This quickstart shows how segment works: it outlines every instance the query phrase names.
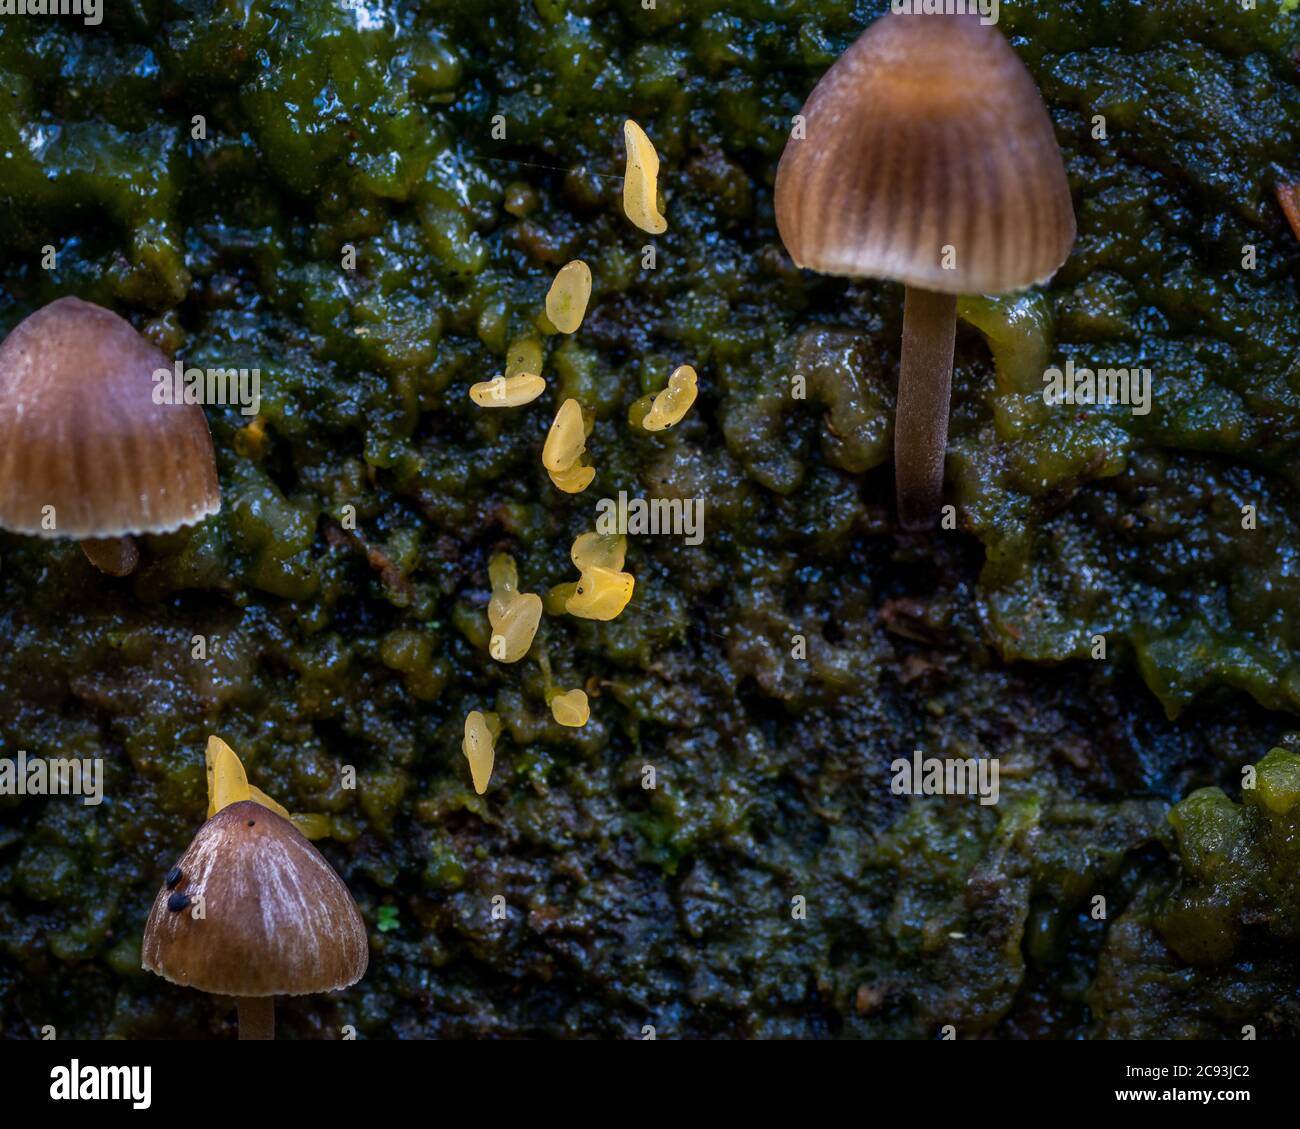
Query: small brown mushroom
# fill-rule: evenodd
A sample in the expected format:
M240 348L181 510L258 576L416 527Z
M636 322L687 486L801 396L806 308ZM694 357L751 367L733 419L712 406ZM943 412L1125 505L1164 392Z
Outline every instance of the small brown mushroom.
M368 965L368 940L364 922L346 886L324 857L290 822L251 799L226 805L204 824L168 876L181 872L174 884L161 886L144 929L142 967L176 984L238 999L240 1039L274 1039L274 997L331 991L347 987L361 979Z
M0 529L43 537L69 537L79 541L92 564L111 575L128 575L139 561L133 535L170 532L218 512L220 495L212 443L203 409L199 405L155 403L155 371L172 369L169 359L117 314L71 296L45 306L22 321L0 345Z
M1076 225L1065 169L1050 118L1031 75L1002 35L973 16L888 14L870 26L821 79L802 110L803 130L788 141L775 178L775 210L780 236L796 264L825 274L898 280L905 285L903 344L895 434L895 459L900 519L906 529L928 528L937 517L942 491L956 322L956 295L1012 292L1048 280L1066 259L1075 239Z

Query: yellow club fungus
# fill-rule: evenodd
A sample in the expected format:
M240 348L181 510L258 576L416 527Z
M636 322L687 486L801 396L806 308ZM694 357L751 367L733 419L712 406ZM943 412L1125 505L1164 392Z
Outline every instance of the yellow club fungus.
M639 228L651 234L662 234L667 228L666 220L658 209L658 186L659 158L649 138L637 123L629 119L624 124L624 137L627 155L624 182L623 205L628 219Z
M629 603L634 589L634 578L630 573L593 565L584 571L573 594L566 602L566 609L570 614L583 618L606 621L615 619Z
M547 388L545 378L531 373L522 373L512 376L498 376L489 381L474 384L469 391L470 398L480 407L491 408L506 408L524 405L538 398Z
M501 553L494 556L489 563L489 579L493 589L488 608L488 617L493 633L490 640L489 649L493 658L504 663L516 663L528 653L538 628L543 610L542 598L535 594L518 593L518 578L515 563L508 554Z
M680 366L672 373L667 386L655 396L641 423L644 429L651 432L663 430L676 424L684 417L697 398L697 374L691 366Z
M501 729L496 714L471 711L465 719L462 750L469 763L474 788L479 795L484 794L490 781L495 759L495 740Z
M627 540L624 534L603 534L596 532L586 532L576 538L571 548L571 559L578 570L582 572L592 567L599 567L621 572L625 563Z
M242 763L230 747L218 738L210 736L207 755L210 765L209 818L231 804L252 799L252 795Z
M587 433L586 423L580 402L570 397L564 401L557 413L544 444L542 460L546 469L554 473L562 472L572 468L585 448Z
M579 493L586 489L594 479L596 470L593 466L576 463L566 470L557 472L548 470L548 475L555 486L563 492L571 494Z
M581 260L572 260L559 271L546 296L545 305L547 318L558 331L565 334L575 333L581 326L592 291L592 276L588 265Z
M255 786L249 783L241 761L231 748L218 737L210 736L205 755L208 790L208 803L207 818L211 818L219 811L233 803L251 800L293 822L308 839L318 839L331 834L332 826L328 816L319 814L292 814L282 805Z
M555 693L550 702L553 717L559 725L574 728L580 728L585 726L590 717L590 709L586 693L581 689L574 689L564 693Z

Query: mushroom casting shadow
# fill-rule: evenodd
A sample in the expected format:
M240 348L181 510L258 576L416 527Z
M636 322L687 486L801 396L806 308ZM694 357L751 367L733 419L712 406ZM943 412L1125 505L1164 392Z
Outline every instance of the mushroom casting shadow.
M782 155L775 183L776 220L782 240L796 265L825 274L899 281L905 285L903 344L895 427L895 464L900 522L907 529L930 528L939 514L946 452L958 294L1002 294L1047 281L1067 258L1075 238L1076 224L1065 169L1050 118L1032 76L1000 33L974 16L889 14L872 24L825 73L802 110L803 135L793 134Z
M237 999L240 1039L274 1039L274 997L332 991L350 986L363 976L368 964L368 939L363 919L343 881L316 848L290 822L255 801L243 800L223 807L201 827L159 891L146 924L142 946L142 966L175 984Z

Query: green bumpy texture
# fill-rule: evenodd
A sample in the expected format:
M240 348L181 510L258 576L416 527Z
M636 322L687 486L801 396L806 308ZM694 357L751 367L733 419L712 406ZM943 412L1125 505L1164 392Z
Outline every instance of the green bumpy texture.
M367 1038L538 1036L781 1037L1034 1038L1300 1035L1296 974L1284 951L1298 930L1292 795L1300 702L1294 514L1299 250L1272 195L1296 166L1296 16L1283 4L1005 1L1000 25L1041 85L1066 159L1081 237L1057 279L1032 294L962 300L948 474L961 528L921 540L893 528L889 463L902 304L899 287L802 275L783 252L772 217L772 178L794 114L834 58L887 4L835 0L430 0L378 3L144 1L107 5L100 29L67 20L0 19L0 330L69 292L118 310L187 365L261 369L261 436L235 407L208 407L225 503L203 526L142 540L142 568L125 582L99 577L74 545L0 535L0 753L104 758L105 802L0 796L0 1035L230 1037L230 1009L139 970L139 932L162 877L205 816L203 745L216 732L241 753L252 781L291 809L329 816L324 851L349 884L371 929L371 970L339 997L285 1001L282 1032L329 1038L350 1022ZM540 663L494 664L487 651L488 558L512 552L526 592L574 580L568 546L617 494L704 499L705 541L632 537L633 604L610 624L546 616L535 647L560 687L587 687L593 719L578 731L551 720ZM1065 362L1153 369L1153 411L1044 409L1041 372ZM1001 803L891 794L889 762L920 747L930 756L999 758ZM651 240L621 215L622 120L640 121L658 147L669 231ZM554 410L572 395L593 412L594 485L563 496L547 481L539 451ZM542 338L549 391L528 409L478 410L467 388L502 371L512 342ZM633 433L627 408L687 362L700 372L700 401L670 433ZM580 333L559 339L537 320L553 273L575 256L593 268L593 300ZM470 709L496 710L503 723L491 789L475 796L459 742ZM1270 747L1241 806L1222 798Z

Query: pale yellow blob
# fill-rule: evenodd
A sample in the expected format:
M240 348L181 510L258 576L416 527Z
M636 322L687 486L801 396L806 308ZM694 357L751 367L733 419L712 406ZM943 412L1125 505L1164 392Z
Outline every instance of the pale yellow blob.
M489 381L474 384L469 391L470 398L480 407L491 408L506 408L524 405L538 398L547 389L546 381L541 376L530 373L523 373L505 377L499 376Z
M471 711L465 719L462 750L469 763L474 788L479 795L484 794L490 781L495 759L495 737L489 725L488 716L479 711Z
M586 532L575 539L571 549L571 559L580 573L592 567L599 567L621 572L625 563L627 540L624 534L603 534L596 532Z
M329 836L332 831L332 826L329 816L317 813L308 813L304 814L297 814L289 817L293 823L304 836L310 840L316 840Z
M697 374L691 366L681 366L674 371L666 388L655 396L648 411L640 423L643 428L651 432L663 430L679 422L686 414L697 398Z
M552 713L556 722L566 727L579 728L585 726L590 717L590 709L586 693L581 689L574 689L564 693L555 695L551 700Z
M566 470L557 472L548 470L548 474L555 486L563 492L571 494L579 493L586 489L595 478L595 467L575 463Z
M249 784L241 761L231 748L218 737L210 736L205 753L208 791L208 819L230 804L250 799L280 816L293 822L307 838L316 839L330 835L332 828L328 816L315 814L295 815L256 786Z
M257 787L249 784L250 798L254 801L288 820L292 820L294 818L287 809Z
M490 641L490 652L493 658L503 663L514 663L525 657L532 645L543 611L543 604L540 596L531 593L516 595L505 607L500 614L493 615L493 609L489 606L489 617L494 632Z
M624 123L624 135L627 154L623 199L625 214L638 228L652 234L662 234L667 228L666 220L658 209L658 186L659 158L649 138L637 123L629 119Z
M492 593L488 607L488 617L493 633L488 647L493 658L504 663L516 663L528 653L539 625L543 609L542 598L535 594L523 594L518 591L518 572L513 556L499 552L490 559L488 570Z
M561 615L567 611L567 602L575 593L577 586L577 581L555 585L549 590L544 598L544 606L547 613L553 615Z
M567 334L575 333L580 327L586 312L592 289L592 276L589 267L581 259L570 262L559 271L546 296L545 305L547 317L559 332Z
M556 473L565 471L573 467L585 447L586 437L586 427L580 402L570 397L561 406L550 429L544 446L542 460L546 469Z
M584 571L572 596L566 601L566 609L569 613L582 618L606 621L615 619L630 601L634 588L634 577L626 572L595 566Z
M223 741L214 736L209 738L207 756L211 769L209 804L210 815L215 814L231 804L249 800L253 798L242 763L230 747Z

